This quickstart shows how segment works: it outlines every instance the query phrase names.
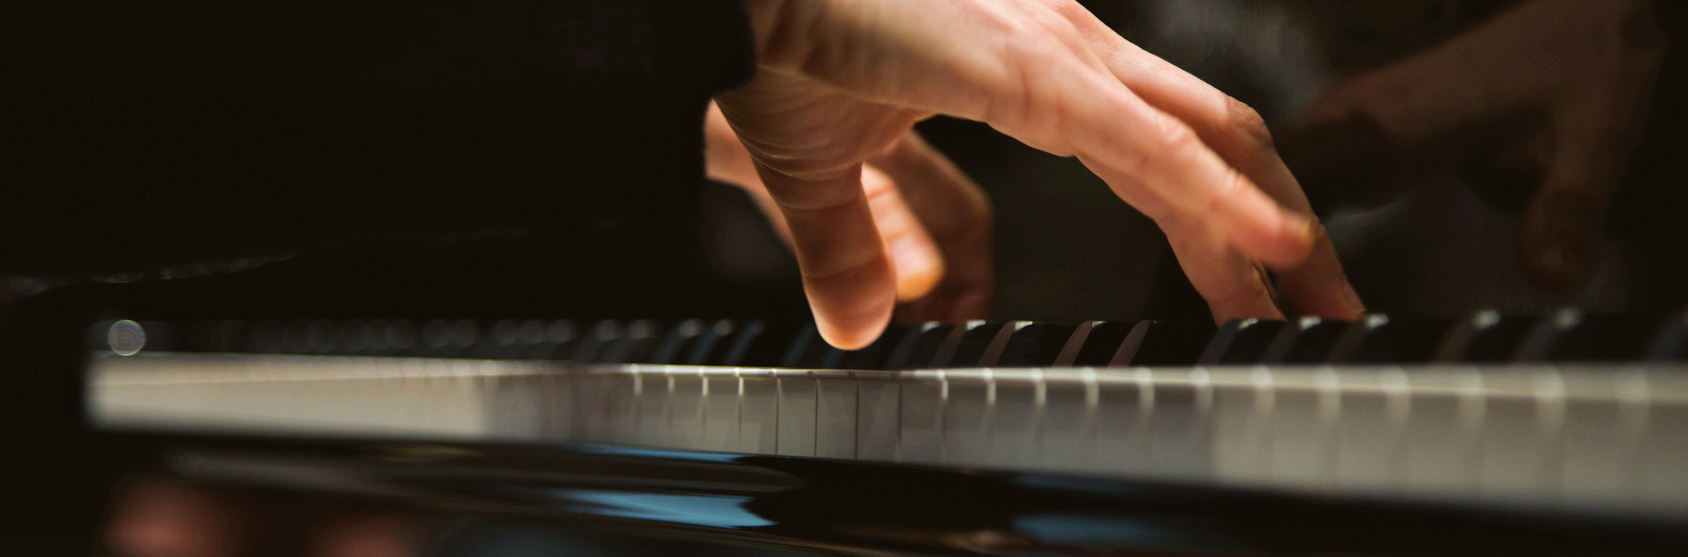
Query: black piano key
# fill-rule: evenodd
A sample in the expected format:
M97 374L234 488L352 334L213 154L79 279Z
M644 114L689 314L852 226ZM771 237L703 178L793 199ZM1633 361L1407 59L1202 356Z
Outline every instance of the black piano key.
M709 365L732 366L751 366L746 361L758 359L752 353L753 348L763 336L767 329L767 324L759 319L739 324L729 337L720 341L723 347L718 359L705 363Z
M1437 350L1435 362L1498 363L1511 361L1518 352L1525 339L1540 319L1533 316L1503 316L1494 310L1485 310L1476 313L1470 317L1455 324Z
M1214 335L1216 329L1210 322L1188 322L1144 321L1136 324L1123 342L1110 363L1114 367L1169 366L1188 366L1195 365Z
M970 321L962 325L964 330L949 363L944 364L948 367L978 367L993 342L1008 324L1000 321Z
M735 365L745 367L774 368L781 367L793 345L810 324L801 324L782 322L766 322L758 321L747 325L739 333L734 341L736 346L729 353L727 365Z
M624 331L623 339L624 351L617 357L610 359L605 363L649 363L653 353L660 342L665 329L662 324L654 320L638 320L630 323Z
M332 352L336 354L349 355L363 355L368 353L372 340L365 329L366 321L359 319L351 319L334 325L335 346Z
M814 369L841 369L842 361L846 354L846 352L835 347L824 341L824 338L820 337L817 329L816 337L819 341L817 344L820 352Z
M568 360L579 363L592 363L602 361L601 357L606 355L614 349L613 345L619 339L621 332L621 324L615 320L602 320L585 329L569 353Z
M535 357L539 359L552 360L568 360L580 338L580 333L578 327L572 320L555 320L545 325L543 343L535 348Z
M1078 325L1052 323L1022 322L1013 323L1011 334L994 362L981 362L981 365L1001 367L1047 367L1056 365L1056 360L1079 327Z
M263 320L254 325L248 339L247 349L255 353L266 354L283 353L286 349L285 326L282 322L274 320Z
M1640 360L1646 353L1648 342L1656 336L1663 319L1657 316L1605 314L1586 314L1574 309L1556 311L1550 318L1540 320L1525 338L1514 358L1518 362L1603 362Z
M246 343L249 327L246 322L231 320L202 322L196 325L193 336L191 349L195 351L221 353L240 352Z
M469 350L475 346L479 332L477 324L468 320L456 320L434 319L424 324L421 333L422 346L417 354L426 357L449 358L464 357Z
M1259 361L1268 364L1303 364L1324 362L1330 357L1333 347L1350 323L1343 321L1327 321L1314 317L1303 317L1294 321L1285 322Z
M1663 321L1649 342L1644 358L1649 361L1660 362L1672 362L1688 360L1688 311Z
M907 327L890 326L881 336L868 346L858 350L850 351L841 351L842 356L838 364L838 369L859 370L888 370L887 363L891 354L913 330Z
M819 334L815 325L811 323L796 334L782 358L778 367L800 369L829 369L828 365L835 366L838 359L837 350L829 345Z
M1282 321L1268 321L1253 319L1231 320L1220 327L1200 358L1198 365L1252 364L1260 362L1281 330L1287 325Z
M721 319L709 324L692 344L679 363L686 365L714 365L713 362L721 361L732 347L731 341L735 338L737 328L736 323L730 320Z
M694 319L687 319L670 328L651 352L648 363L655 364L679 364L690 352L705 330L705 325L702 320Z
M1420 316L1393 316L1381 314L1372 314L1349 325L1331 351L1327 363L1384 364L1391 363L1404 364L1429 362L1435 359L1437 348L1449 333L1452 321L1444 318Z
M484 339L477 347L475 357L495 359L526 359L533 358L541 345L545 344L545 324L538 320L527 320L523 321L507 319L494 322L488 329Z
M521 351L517 344L518 340L515 333L516 323L510 320L498 320L485 327L484 334L472 349L464 356L479 359L512 359L520 356Z
M926 323L917 328L902 340L887 361L887 367L894 369L923 369L943 366L953 354L955 346L959 341L963 329L955 325L935 323Z
M1021 321L1007 322L996 328L996 332L988 342L984 352L976 364L979 367L995 367L1013 336L1020 329L1031 324L1031 322Z
M1078 367L1102 367L1110 365L1115 355L1136 324L1132 322L1090 322L1091 328L1070 365Z
M384 347L381 351L382 355L403 356L413 355L420 343L420 329L415 322L408 320L394 320L387 322L381 334L385 338Z

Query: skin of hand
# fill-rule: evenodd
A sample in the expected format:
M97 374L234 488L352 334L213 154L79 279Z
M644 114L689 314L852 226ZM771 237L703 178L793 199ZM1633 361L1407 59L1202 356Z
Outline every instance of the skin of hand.
M748 0L760 69L749 84L716 97L719 108L749 155L757 176L788 230L820 332L832 345L849 350L867 345L884 330L900 292L909 296L920 289L898 285L918 272L902 272L887 251L887 233L867 189L883 156L925 147L909 131L915 122L939 113L981 122L1038 149L1078 159L1105 180L1117 195L1157 222L1167 235L1176 256L1218 321L1242 317L1281 318L1265 268L1276 270L1284 298L1303 314L1350 319L1364 312L1294 177L1276 154L1270 135L1254 110L1128 42L1072 0ZM957 184L924 183L893 172L886 173L942 254L948 274L970 264L961 247L947 245L933 220L946 211L923 209L910 192L919 189L959 198ZM948 303L957 316L968 302Z
M1628 154L1639 141L1666 40L1655 22L1652 3L1646 0L1537 0L1522 4L1427 51L1344 82L1279 131L1281 150L1311 190L1359 204L1378 204L1396 196L1431 169L1476 156L1486 164L1540 180L1523 211L1520 242L1523 265L1531 278L1547 286L1568 289L1585 284L1599 264L1609 203L1622 175Z
M887 249L896 278L897 317L906 322L937 321L955 322L985 317L990 299L992 254L990 201L974 182L912 131L863 163L861 180L874 222ZM717 107L711 104L706 121L706 156L709 178L743 188L769 218L775 230L790 247L793 240L783 214L759 176L752 158Z

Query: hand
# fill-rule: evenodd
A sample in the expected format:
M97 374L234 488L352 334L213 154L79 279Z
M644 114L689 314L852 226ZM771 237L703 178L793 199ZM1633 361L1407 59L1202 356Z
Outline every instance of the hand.
M1540 181L1524 210L1520 241L1524 268L1540 283L1565 288L1583 285L1592 275L1600 259L1608 205L1621 177L1628 154L1638 142L1665 45L1648 0L1541 0L1524 4L1426 52L1355 78L1334 90L1280 131L1285 157L1311 188L1339 201L1378 203L1389 199L1436 167L1478 155L1486 165L1534 177Z
M809 0L749 0L761 71L748 85L716 97L722 111L751 156L755 170L785 220L822 337L842 349L870 344L889 320L898 291L898 270L886 253L884 235L864 187L863 164L908 142L913 123L939 113L983 122L1034 147L1078 159L1104 179L1117 195L1156 221L1167 234L1177 258L1218 321L1238 317L1282 317L1264 267L1276 269L1287 300L1300 311L1325 317L1351 318L1363 311L1295 180L1273 150L1269 134L1253 110L1124 40L1072 0ZM912 184L893 177L905 194Z
M989 201L979 187L940 153L930 147L917 133L910 131L884 151L869 158L862 166L862 190L895 272L899 319L912 322L931 321L955 322L986 317L991 293L991 211ZM769 218L777 232L788 246L793 245L790 230L780 209L758 175L753 159L717 107L710 105L705 126L707 168L710 178L743 188Z

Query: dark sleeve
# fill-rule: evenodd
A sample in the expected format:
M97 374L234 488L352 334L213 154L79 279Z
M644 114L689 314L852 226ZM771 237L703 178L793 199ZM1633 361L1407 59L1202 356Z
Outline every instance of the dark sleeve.
M42 1L0 7L0 190L0 271L46 274L111 271L155 262L290 249L344 239L578 221L662 218L688 205L701 178L701 115L710 95L749 78L755 67L748 23L739 0L274 0Z

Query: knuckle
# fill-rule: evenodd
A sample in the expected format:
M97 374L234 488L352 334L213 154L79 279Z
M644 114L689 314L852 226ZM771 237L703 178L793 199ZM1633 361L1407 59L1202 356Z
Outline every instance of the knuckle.
M1213 190L1211 195L1203 205L1204 213L1210 215L1221 213L1227 205L1240 195L1244 194L1246 189L1254 186L1240 173L1232 169L1227 169L1225 178L1217 189Z
M1244 103L1232 97L1227 96L1225 102L1225 125L1230 129L1241 134L1254 148L1268 149L1273 148L1273 140L1270 130L1264 120L1256 110Z
M1186 161L1198 155L1205 147L1197 134L1187 125L1167 115L1162 114L1157 119L1158 129L1154 132L1160 148L1164 152L1155 154L1164 155L1176 161ZM1140 155L1141 164L1149 164L1151 154L1145 153Z

